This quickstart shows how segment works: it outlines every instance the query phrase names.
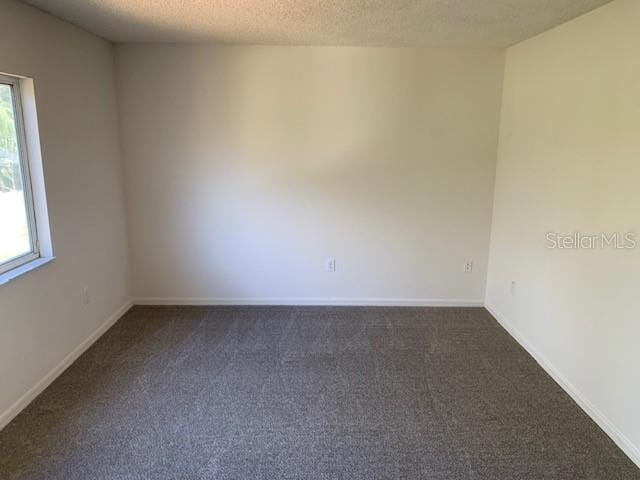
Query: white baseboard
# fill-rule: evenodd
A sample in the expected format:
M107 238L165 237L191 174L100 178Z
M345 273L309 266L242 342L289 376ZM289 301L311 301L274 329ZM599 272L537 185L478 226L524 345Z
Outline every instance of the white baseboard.
M640 466L640 449L600 410L577 388L560 372L534 347L527 340L499 310L493 306L487 303L485 307L505 330L532 356L536 361L572 398L585 412L616 444L639 468Z
M130 300L124 304L114 313L97 329L92 333L39 381L12 405L4 412L0 416L0 431L27 406L43 391L101 336L126 313L133 304Z
M205 306L231 305L244 306L258 305L287 306L408 306L431 307L484 307L484 301L480 299L422 299L400 298L312 298L307 297L269 298L195 298L173 297L143 297L132 300L135 305L176 305Z

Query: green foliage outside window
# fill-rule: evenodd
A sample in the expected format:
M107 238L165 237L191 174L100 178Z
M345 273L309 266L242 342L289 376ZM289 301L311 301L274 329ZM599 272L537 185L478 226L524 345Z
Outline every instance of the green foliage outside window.
M11 191L22 190L22 186L17 144L12 100L11 95L11 88L7 85L0 85L0 192L7 192Z

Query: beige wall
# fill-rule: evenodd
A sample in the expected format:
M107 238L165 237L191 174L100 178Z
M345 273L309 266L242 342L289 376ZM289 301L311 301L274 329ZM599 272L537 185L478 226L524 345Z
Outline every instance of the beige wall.
M640 1L619 0L578 19L509 49L507 56L487 295L487 305L538 357L636 461L640 463L640 375L640 248L630 251L599 250L589 251L546 249L545 233L580 231L586 233L640 231L640 52ZM516 281L515 295L510 294L510 281Z
M383 303L389 300L412 303L439 300L449 303L483 302L503 71L503 52L491 50L464 51L415 49L173 46L169 45L126 45L117 47L118 87L126 171L135 297L153 301L264 301L273 303L346 302ZM336 257L337 273L325 272L325 259ZM473 274L463 274L463 264L468 258L476 263Z
M0 0L0 71L34 77L54 253L58 259L49 264L0 286L0 427L17 410L10 408L71 352L101 326L128 299L129 289L121 163L118 138L113 53L111 44L19 2ZM87 306L83 301L83 289L89 286L91 301Z

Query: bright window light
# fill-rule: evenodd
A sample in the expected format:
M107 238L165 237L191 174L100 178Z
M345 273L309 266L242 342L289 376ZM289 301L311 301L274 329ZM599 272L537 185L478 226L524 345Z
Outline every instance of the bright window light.
M6 75L0 75L0 275L4 274L40 258L41 254L33 187L31 176L24 117L20 78Z

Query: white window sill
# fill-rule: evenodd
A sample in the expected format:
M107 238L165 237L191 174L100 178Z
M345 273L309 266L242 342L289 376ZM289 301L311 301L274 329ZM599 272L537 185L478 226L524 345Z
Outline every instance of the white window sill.
M56 257L40 257L25 264L8 271L4 273L0 274L0 285L5 284L14 279L26 273L36 269L53 261Z

